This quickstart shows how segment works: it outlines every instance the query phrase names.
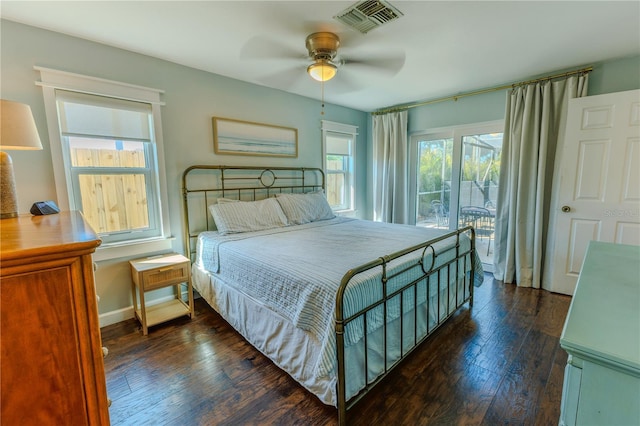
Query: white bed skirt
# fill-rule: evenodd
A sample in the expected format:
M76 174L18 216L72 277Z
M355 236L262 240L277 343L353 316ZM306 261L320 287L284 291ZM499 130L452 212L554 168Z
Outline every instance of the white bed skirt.
M217 312L253 346L270 359L300 384L328 405L337 406L335 369L325 376L316 376L313 370L321 351L320 343L312 335L297 327L280 315L235 289L224 284L221 280L194 264L192 274L194 287L213 309ZM345 348L347 387L347 399L356 394L365 387L363 360L364 344L361 342ZM382 348L382 328L368 335L368 374L370 383L384 371L384 358ZM387 340L388 347L395 348L387 353L387 368L400 359L399 342L399 333L388 333ZM433 294L430 301L429 328L433 329L437 321L437 297ZM404 336L413 336L413 311L404 315ZM418 309L418 338L426 333L426 315L423 309ZM447 315L446 303L447 292L446 284L440 290L440 315L441 319ZM456 305L456 301L452 292L449 296L449 312L454 312ZM388 324L388 330L399 330L399 318ZM405 353L413 345L413 341L405 338L403 344ZM464 284L461 280L458 284L461 297Z
M266 356L303 386L319 398L323 403L336 406L336 379L327 377L314 377L310 367L315 365L320 352L317 342L307 333L292 324L279 315L231 287L224 285L220 280L194 265L192 272L193 286L208 303L217 312L253 346Z

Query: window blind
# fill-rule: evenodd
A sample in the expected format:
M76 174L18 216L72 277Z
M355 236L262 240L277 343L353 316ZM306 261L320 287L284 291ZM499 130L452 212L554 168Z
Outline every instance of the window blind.
M351 135L342 134L336 133L327 133L326 140L326 146L327 154L342 155L348 156L352 155L351 151L352 140Z
M151 104L150 104L62 90L56 90L56 100L58 105L61 133L66 136L86 136L152 142L151 128Z

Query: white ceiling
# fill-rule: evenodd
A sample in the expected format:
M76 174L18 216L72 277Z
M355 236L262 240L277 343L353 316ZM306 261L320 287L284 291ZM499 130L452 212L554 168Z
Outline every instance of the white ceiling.
M324 84L326 102L367 111L404 103L432 99L514 82L611 59L640 54L640 1L584 1L389 1L405 15L364 35L343 25L332 17L356 1L2 1L0 8L2 18L83 38L241 80L320 99L321 86L305 74L308 63L305 41L307 34L320 30L337 32L341 39L340 55L347 60L334 79ZM349 62L381 58L382 69Z

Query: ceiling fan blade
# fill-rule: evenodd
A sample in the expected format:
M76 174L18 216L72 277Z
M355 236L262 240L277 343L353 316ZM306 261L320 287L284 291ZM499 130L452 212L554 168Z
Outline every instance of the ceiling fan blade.
M356 72L343 72L346 70L341 68L333 79L325 82L325 91L328 93L347 93L362 90L366 85Z
M283 89L291 89L303 83L305 78L310 78L306 73L305 68L297 67L291 67L286 69L271 73L258 78L259 82L268 87Z
M257 36L248 40L242 47L239 53L240 60L271 60L276 61L291 60L302 61L308 61L308 56L303 45L299 48L265 37Z
M369 58L345 57L340 57L340 66L339 73L347 69L350 71L360 71L369 73L373 72L388 77L395 75L401 70L404 65L406 57L403 51L401 52L384 57Z

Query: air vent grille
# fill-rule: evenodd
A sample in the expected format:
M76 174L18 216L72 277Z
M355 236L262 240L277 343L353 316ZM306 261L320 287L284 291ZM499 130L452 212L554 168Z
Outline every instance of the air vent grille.
M400 11L386 2L379 0L363 0L351 6L338 14L333 18L356 30L365 34L375 28L399 18L404 15Z

